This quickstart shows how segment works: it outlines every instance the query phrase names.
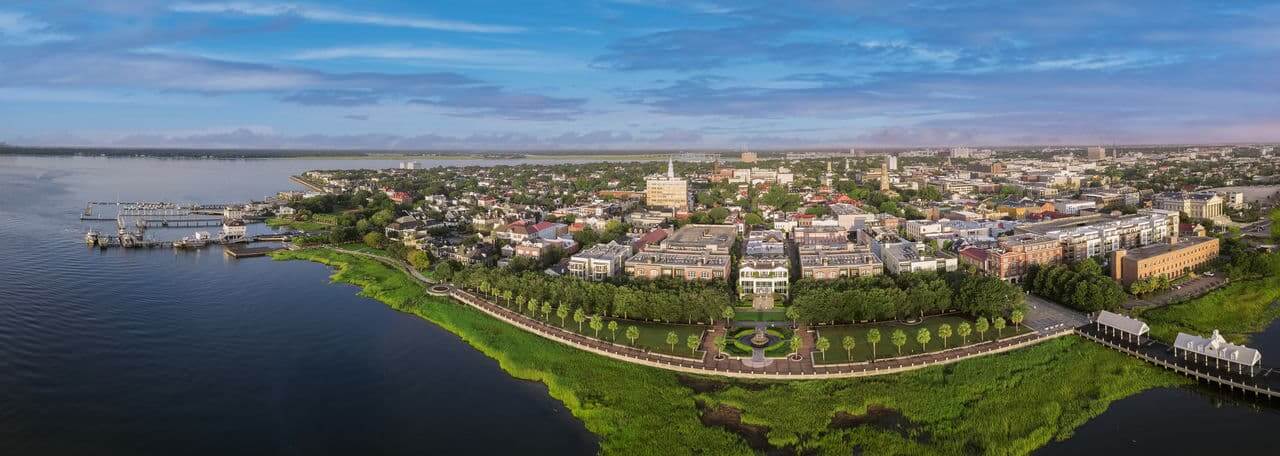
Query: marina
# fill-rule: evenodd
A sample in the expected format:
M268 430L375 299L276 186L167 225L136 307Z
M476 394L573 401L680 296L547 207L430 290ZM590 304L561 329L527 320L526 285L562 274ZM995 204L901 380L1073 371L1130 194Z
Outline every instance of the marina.
M101 249L116 248L144 249L169 248L188 250L197 250L213 245L233 246L258 242L288 242L297 232L266 233L255 235L248 235L247 224L260 222L266 218L266 211L275 206L265 203L229 204L180 204L164 202L106 202L92 201L87 203L80 218L81 222L99 222L114 221L116 226L115 234L106 234L93 227L88 228L83 241L89 246ZM158 239L147 236L148 229L157 228L196 228L200 227L222 227L219 232L198 231L175 240ZM228 249L228 255L235 258L261 256L271 252L277 248L255 247Z

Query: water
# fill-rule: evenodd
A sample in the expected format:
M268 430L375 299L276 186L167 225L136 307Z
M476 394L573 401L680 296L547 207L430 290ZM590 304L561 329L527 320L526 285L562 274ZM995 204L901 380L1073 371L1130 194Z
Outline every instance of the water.
M93 250L81 243L86 225L76 219L89 200L166 200L178 202L237 202L296 188L286 177L310 169L395 167L395 160L214 160L0 156L0 454L508 454L594 454L595 439L540 384L513 380L488 359L443 330L355 295L355 287L328 283L328 268L314 263L227 259L215 248L197 252ZM1126 398L1078 429L1073 438L1041 449L1044 455L1111 452L1180 454L1226 448L1269 452L1280 413L1227 400L1219 392L1162 388ZM1280 353L1280 323L1253 340L1265 352ZM422 162L433 165L488 165L483 159ZM154 230L156 236L175 239L195 229ZM115 230L110 222L98 226L106 232Z
M453 335L415 317L394 312L378 302L356 296L356 287L328 283L329 268L315 263L228 259L216 248L201 251L90 249L81 242L86 225L76 219L87 200L241 201L295 188L286 176L312 168L395 166L391 160L249 160L245 161L0 157L0 454L498 454L517 449L535 454L594 454L595 438L541 384L516 380ZM154 234L171 240L195 229L169 229ZM98 229L114 231L109 221Z

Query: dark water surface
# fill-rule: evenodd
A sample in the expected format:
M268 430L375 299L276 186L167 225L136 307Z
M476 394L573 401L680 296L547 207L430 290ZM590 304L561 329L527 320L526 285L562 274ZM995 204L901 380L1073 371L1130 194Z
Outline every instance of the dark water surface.
M188 160L0 157L0 455L220 454L502 454L517 450L531 454L590 454L596 451L595 438L538 384L509 378L495 363L444 330L356 295L357 287L328 283L329 268L315 263L227 259L216 247L197 252L94 250L82 244L86 225L77 219L87 200L241 201L296 188L286 177L306 169L395 166L392 160ZM156 237L172 239L191 233L192 228L155 231ZM98 227L113 232L110 222Z

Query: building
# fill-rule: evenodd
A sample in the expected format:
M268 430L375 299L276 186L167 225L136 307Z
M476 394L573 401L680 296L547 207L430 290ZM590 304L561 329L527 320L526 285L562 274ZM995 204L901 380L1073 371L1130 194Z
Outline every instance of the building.
M1150 327L1143 321L1107 311L1102 309L1093 319L1095 327L1100 332L1138 344L1142 344L1142 339L1148 335L1150 331Z
M1246 200L1243 192L1233 191L1227 191L1223 192L1218 192L1219 196L1223 198L1225 207L1226 206L1236 210L1243 210L1246 205Z
M689 210L689 202L688 181L675 176L673 162L669 159L667 172L665 176L652 176L646 179L645 203L649 206L685 211Z
M849 242L848 235L848 231L839 226L814 226L813 225L793 228L793 237L795 242L798 246L811 245L821 245L844 244Z
M758 154L754 152L744 151L741 154L740 158L743 163L754 163L758 161Z
M1224 199L1213 192L1169 192L1156 195L1151 202L1153 208L1171 211L1179 211L1186 214L1193 219L1212 219L1223 215L1224 207Z
M997 247L988 249L973 247L960 250L960 260L974 266L978 270L1006 281L1019 282L1032 265L1047 266L1060 263L1062 259L1062 247L1059 241L1049 237L1032 234L1020 234L1001 238L997 242Z
M1104 147L1096 146L1092 146L1087 148L1087 158L1091 160L1101 160L1106 158L1106 150Z
M1232 372L1250 375L1256 375L1261 368L1261 354L1259 350L1240 345L1231 344L1221 336L1218 330L1214 330L1210 338L1205 338L1183 333L1177 335L1173 347L1174 355L1185 360L1189 360Z
M903 239L895 233L879 228L858 229L858 239L860 244L868 245L872 253L876 255L884 265L885 270L894 275L906 272L936 271L941 272L955 271L958 267L958 262L957 258L933 256L926 254L927 246L922 243L910 242Z
M611 242L607 244L597 244L571 257L568 266L569 274L572 276L595 281L599 281L614 277L623 272L626 260L632 253L632 246Z
M895 155L887 155L888 169L890 170L894 170L894 171L898 170L898 157Z
M737 237L737 228L729 225L709 225L691 224L681 228L670 235L655 247L648 248L644 251L636 254L625 262L625 269L628 275L639 278L678 277L688 280L727 280L730 275L731 259L730 251Z
M744 244L738 276L738 296L779 294L789 296L790 264L785 233L775 230L750 231Z
M836 219L839 226L847 231L863 227L867 222L876 219L875 214L871 214L852 204L843 203L829 204L829 208Z
M1210 237L1186 237L1171 243L1160 243L1128 250L1122 249L1114 251L1112 259L1112 277L1126 286L1136 281L1158 276L1166 277L1171 279L1179 277L1216 258L1219 252L1219 239Z
M225 241L239 240L245 238L247 231L246 223L240 219L224 219L222 226L222 239Z
M1179 218L1178 212L1158 210L1147 210L1131 215L1113 216L1101 214L1056 219L1042 222L1019 225L1014 232L1041 235L1056 239L1062 244L1063 260L1073 262L1104 255L1122 249L1129 249L1168 241L1177 237Z

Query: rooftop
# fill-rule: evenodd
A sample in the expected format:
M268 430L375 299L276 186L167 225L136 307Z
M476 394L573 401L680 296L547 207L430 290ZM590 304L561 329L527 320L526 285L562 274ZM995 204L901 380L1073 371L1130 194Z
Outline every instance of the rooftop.
M1136 260L1140 260L1155 257L1210 242L1217 242L1216 238L1208 237L1189 236L1180 238L1177 243L1158 243L1132 249L1125 252L1125 258L1131 258Z

